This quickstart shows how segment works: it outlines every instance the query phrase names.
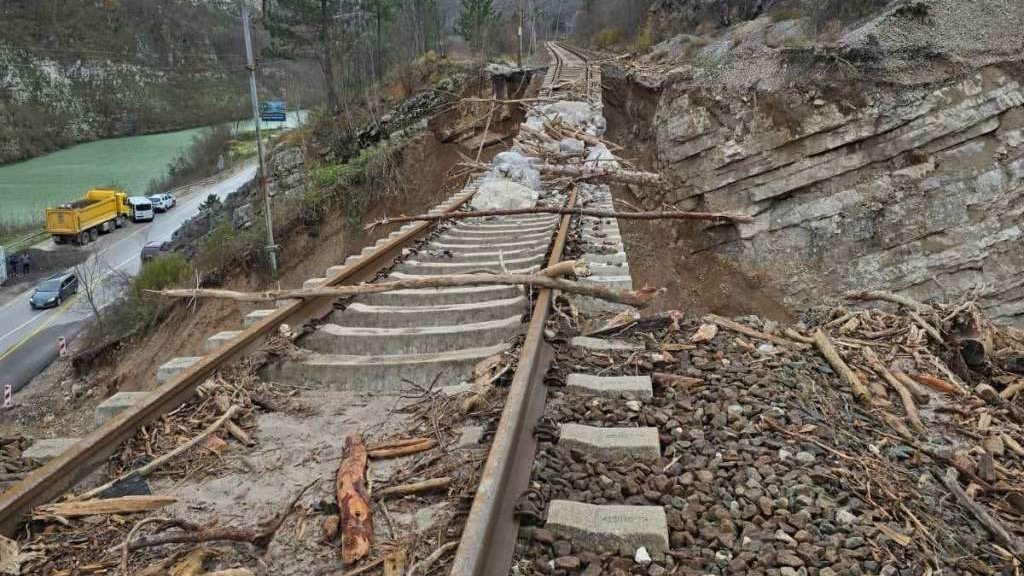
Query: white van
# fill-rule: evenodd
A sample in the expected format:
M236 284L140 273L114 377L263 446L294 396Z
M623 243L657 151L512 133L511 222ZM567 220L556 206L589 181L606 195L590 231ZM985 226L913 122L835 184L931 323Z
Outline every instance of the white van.
M128 197L128 203L132 211L132 221L137 222L152 221L154 218L154 211L152 203L149 198L143 197Z

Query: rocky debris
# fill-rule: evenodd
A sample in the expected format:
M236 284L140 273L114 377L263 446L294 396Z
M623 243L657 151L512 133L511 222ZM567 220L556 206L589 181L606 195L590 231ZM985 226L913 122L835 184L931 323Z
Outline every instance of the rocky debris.
M492 161L493 168L490 173L496 177L500 177L534 190L543 191L540 173L534 166L532 159L516 151L508 151L498 154Z
M531 129L543 131L545 122L561 122L594 136L602 136L607 128L607 124L600 108L585 102L560 100L549 104L544 104L532 108L525 125Z
M464 75L456 75L441 80L435 88L420 91L401 101L391 110L356 133L359 149L370 148L395 134L411 127L433 115L456 100L455 94L460 92L465 81Z
M33 440L22 435L0 437L0 487L4 487L17 480L38 466L38 463L23 457L23 453L33 444Z
M545 422L611 427L657 426L664 455L655 461L597 458L544 440L534 465L534 487L522 512L543 527L545 504L558 499L597 505L659 506L666 512L671 548L646 567L637 548L600 551L574 543L570 554L581 561L578 569L561 568L547 561L567 554L542 538L543 530L534 531L517 567L524 574L709 574L918 574L927 569L996 574L1012 564L1004 548L996 547L986 528L952 496L941 480L948 466L955 466L973 498L1018 539L1023 535L1015 519L1021 509L1003 498L1024 475L1024 449L1010 454L1004 440L1019 446L1024 430L1018 393L1024 381L1000 367L1024 348L1024 333L993 327L981 316L981 340L991 339L988 367L970 373L971 381L1004 391L973 393L969 384L961 395L944 394L924 386L914 387L926 429L911 433L900 398L858 355L869 346L889 366L920 378L957 363L947 352L964 338L960 318L967 309L922 306L916 313L925 323L950 318L940 329L947 344L937 344L908 312L892 313L877 309L816 311L807 315L809 325L823 327L871 391L873 407L861 407L848 385L817 350L799 342L761 346L764 342L722 328L710 341L690 343L701 322L631 332L631 341L646 346L646 352L591 352L564 345L547 380L551 384L590 365L590 373L670 373L697 379L699 383L676 386L655 385L655 395L634 412L627 398L608 398L555 389L547 405ZM747 317L742 324L786 339L779 327Z
M509 209L532 208L536 206L540 195L537 191L511 181L501 180L485 180L479 184L479 188L471 203L472 208L479 211Z

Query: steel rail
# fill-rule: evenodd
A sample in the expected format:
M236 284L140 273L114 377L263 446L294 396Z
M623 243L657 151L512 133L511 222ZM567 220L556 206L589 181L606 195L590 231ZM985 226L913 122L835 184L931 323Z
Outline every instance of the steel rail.
M335 297L319 297L291 303L265 319L245 330L215 353L203 357L201 361L156 389L150 397L123 412L86 436L76 444L0 494L0 533L11 537L34 507L52 500L73 487L99 465L124 442L130 439L140 427L177 407L191 397L197 387L221 368L257 350L265 337L273 333L281 323L297 326L332 312ZM373 281L380 271L392 265L407 244L425 237L440 221L418 224L357 261L345 266L325 282L326 287ZM443 212L453 212L472 198L476 191L459 192L454 203Z
M449 576L490 576L508 573L513 559L515 542L518 534L518 522L514 512L518 497L527 489L537 442L532 433L534 425L543 414L547 390L543 379L554 357L554 350L544 339L544 332L554 295L552 290L544 289L539 292L507 398ZM547 265L552 266L561 261L573 215L567 214L562 217ZM572 191L565 205L567 209L575 208L577 191Z

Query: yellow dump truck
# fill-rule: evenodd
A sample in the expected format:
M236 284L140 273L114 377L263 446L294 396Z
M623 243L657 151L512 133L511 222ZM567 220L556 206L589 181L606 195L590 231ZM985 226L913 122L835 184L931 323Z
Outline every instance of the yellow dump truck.
M83 199L46 209L46 230L50 233L57 244L71 243L77 245L84 245L95 240L100 233L105 233L124 226L131 212L127 193L117 189L95 188L88 191Z

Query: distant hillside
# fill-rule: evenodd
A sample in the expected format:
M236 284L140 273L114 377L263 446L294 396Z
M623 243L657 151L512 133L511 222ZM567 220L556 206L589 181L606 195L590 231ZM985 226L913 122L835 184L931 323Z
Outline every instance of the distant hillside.
M71 2L60 0L0 0L0 163L27 158L79 142L117 136L157 132L214 123L243 116L248 109L241 30L235 2L182 0L115 0ZM307 102L318 98L319 82L299 80L314 77L315 68L309 64L268 62L263 64L261 85L267 94ZM298 86L302 92L286 93L285 86Z

